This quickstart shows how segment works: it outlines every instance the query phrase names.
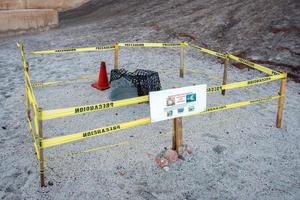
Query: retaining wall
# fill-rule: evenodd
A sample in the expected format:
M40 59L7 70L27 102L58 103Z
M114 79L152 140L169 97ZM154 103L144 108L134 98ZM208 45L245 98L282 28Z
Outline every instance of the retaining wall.
M23 9L21 10L6 10L0 11L0 36L4 36L23 33L26 32L36 30L47 30L50 28L56 27L59 24L58 13L56 10L50 9Z
M76 8L89 1L90 0L0 0L0 10L7 10L26 9L53 9L59 11L64 11Z

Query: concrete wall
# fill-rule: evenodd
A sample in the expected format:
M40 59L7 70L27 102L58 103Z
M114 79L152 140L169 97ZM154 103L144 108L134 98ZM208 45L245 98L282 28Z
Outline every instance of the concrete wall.
M5 10L24 9L54 9L58 11L64 11L76 8L89 1L90 0L0 0L0 10Z
M4 36L9 35L22 33L34 30L46 30L50 28L58 26L59 22L58 17L58 13L56 10L48 9L26 9L24 10L11 10L1 11L0 14L0 36Z

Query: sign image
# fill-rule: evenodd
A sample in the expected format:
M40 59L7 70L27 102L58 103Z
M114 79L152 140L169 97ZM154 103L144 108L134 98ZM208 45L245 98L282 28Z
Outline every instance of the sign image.
M166 90L151 92L149 93L150 97L150 107L151 121L154 122L185 116L191 115L205 110L206 108L206 91L207 85L197 85L196 86L192 86Z

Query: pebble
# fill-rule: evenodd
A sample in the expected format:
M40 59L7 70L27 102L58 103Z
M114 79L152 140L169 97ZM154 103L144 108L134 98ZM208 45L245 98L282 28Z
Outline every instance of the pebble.
M156 157L155 160L156 164L160 167L162 168L168 166L169 163L167 159L158 157Z
M188 154L192 154L192 149L189 145L188 147L187 145L186 150Z
M170 162L174 162L178 160L178 155L176 151L169 149L164 153L164 158L165 158Z
M164 166L166 167L163 167L164 171L168 172L170 168L168 166Z
M184 161L185 161L185 158L181 155L179 155L178 158Z

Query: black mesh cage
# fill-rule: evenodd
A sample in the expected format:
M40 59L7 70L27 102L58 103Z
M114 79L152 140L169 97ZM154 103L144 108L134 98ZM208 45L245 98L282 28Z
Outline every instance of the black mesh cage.
M150 70L138 69L133 72L130 72L124 69L114 69L112 70L111 71L110 78L110 82L120 79L122 77L133 83L137 90L139 96L148 95L150 91L157 91L161 90L161 86L158 72L152 71Z

